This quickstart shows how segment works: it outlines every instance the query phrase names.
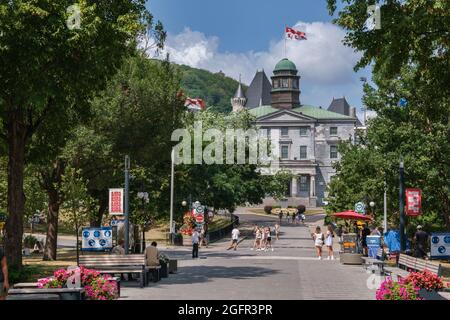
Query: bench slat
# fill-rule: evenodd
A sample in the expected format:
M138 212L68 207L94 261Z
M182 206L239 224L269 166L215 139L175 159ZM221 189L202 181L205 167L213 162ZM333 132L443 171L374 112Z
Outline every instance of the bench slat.
M51 294L70 293L80 293L84 292L84 288L61 288L43 289L38 288L34 289L10 289L7 293L11 295L30 294Z

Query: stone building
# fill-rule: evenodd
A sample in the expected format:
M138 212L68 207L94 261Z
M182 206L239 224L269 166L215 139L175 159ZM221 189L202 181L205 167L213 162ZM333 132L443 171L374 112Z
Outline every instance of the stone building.
M339 141L349 139L354 142L356 128L362 126L356 115L356 109L349 106L345 98L333 99L328 109L301 104L300 76L294 63L287 59L282 59L275 67L270 83L264 71L258 71L245 93L240 83L231 103L234 113L247 108L256 118L257 126L262 129L266 129L270 139L279 145L279 170L288 170L295 175L288 187L288 193L286 197L289 205L303 204L309 207L321 206L326 195L326 188L335 172L332 167L333 162L339 161L340 157L337 148ZM275 204L275 200L267 197L264 204Z

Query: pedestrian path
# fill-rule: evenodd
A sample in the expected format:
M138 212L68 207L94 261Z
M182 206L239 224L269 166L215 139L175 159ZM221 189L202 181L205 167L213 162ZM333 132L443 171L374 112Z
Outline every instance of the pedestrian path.
M212 244L207 248L200 249L200 259L191 260L189 248L166 251L171 256L176 256L179 260L178 274L170 276L157 283L151 283L149 287L141 289L134 284L124 283L122 291L122 299L139 299L148 300L168 299L175 300L196 299L253 300L272 300L285 299L289 300L308 299L349 299L354 300L375 298L375 291L368 288L366 283L369 276L361 266L349 266L340 264L338 260L317 260L308 227L301 225L281 225L281 239L274 242L274 251L255 251L250 249L253 244L253 238L245 239L239 246L237 251L227 249L230 243L228 239ZM248 227L254 223L273 226L276 220L259 217L257 221L252 216L240 215L242 229Z

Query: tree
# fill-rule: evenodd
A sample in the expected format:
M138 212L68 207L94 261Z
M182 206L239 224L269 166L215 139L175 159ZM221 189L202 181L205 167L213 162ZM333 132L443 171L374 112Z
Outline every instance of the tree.
M68 1L43 0L38 2L19 0L12 0L0 4L0 69L2 73L0 79L0 100L2 136L8 145L8 219L6 227L6 254L11 267L21 267L21 247L24 207L25 201L23 189L26 155L33 137L43 124L59 121L60 112L65 113L69 107L75 114L83 111L92 93L103 87L107 78L117 69L125 55L136 48L136 36L145 31L143 20L148 18L144 0L93 1L87 0L78 3L82 18L80 28L68 28L66 22L72 15L66 10L72 3Z
M398 165L400 156L404 156L407 187L420 187L424 192L423 208L425 215L416 221L427 221L431 224L445 226L450 230L450 162L450 150L448 142L450 138L450 89L448 85L450 80L449 33L450 2L446 1L392 1L388 2L381 7L381 29L369 31L364 28L364 23L367 18L366 7L376 1L347 1L339 13L336 22L347 30L346 44L362 52L363 57L356 67L361 68L373 62L373 78L376 88L365 85L364 101L369 109L376 111L377 117L371 121L363 144L358 146L341 146L342 160L336 167L338 173L331 185L330 200L331 208L341 208L352 202L356 196L361 197L362 193L381 199L384 179L386 180L392 210L399 206L395 202L398 195ZM333 12L336 7L336 1L328 0L329 5ZM406 105L398 106L401 99L407 101ZM358 186L351 184L360 181Z

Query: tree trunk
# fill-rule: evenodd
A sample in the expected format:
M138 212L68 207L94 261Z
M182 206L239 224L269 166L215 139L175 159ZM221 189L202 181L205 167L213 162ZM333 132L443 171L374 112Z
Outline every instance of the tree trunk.
M94 227L101 227L101 222L102 224L103 217L106 212L106 211L108 208L108 203L105 201L101 200L100 202L99 200L99 208L97 214L91 220L91 226Z
M23 222L25 199L23 188L24 176L25 153L26 139L26 133L27 129L24 124L23 113L19 110L9 111L7 128L8 156L9 157L8 164L8 218L6 224L6 228L5 247L8 263L11 268L18 269L22 268L22 248Z
M46 241L45 246L43 260L57 260L57 246L58 224L59 209L60 205L58 191L54 189L47 190L48 198L48 204L47 227Z
M62 200L62 197L60 191L60 187L64 170L64 163L61 159L57 159L54 164L49 175L47 175L45 171L40 172L43 177L44 187L47 191L48 199L48 204L47 227L46 240L43 259L45 261L57 259L57 245L58 227L59 211Z

